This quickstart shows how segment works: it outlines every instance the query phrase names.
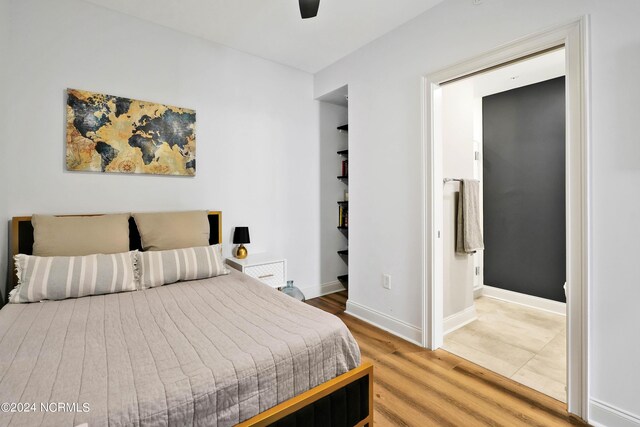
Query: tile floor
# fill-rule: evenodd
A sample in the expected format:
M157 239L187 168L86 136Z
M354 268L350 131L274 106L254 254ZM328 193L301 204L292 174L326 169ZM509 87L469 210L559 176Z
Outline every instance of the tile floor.
M475 302L478 319L446 336L443 348L448 351L493 371L566 403L566 320L565 316L555 314L487 297L479 297Z

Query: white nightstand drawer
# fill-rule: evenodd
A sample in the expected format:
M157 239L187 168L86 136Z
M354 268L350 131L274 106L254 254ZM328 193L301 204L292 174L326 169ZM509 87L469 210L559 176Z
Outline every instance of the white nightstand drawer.
M274 262L272 263L249 266L245 267L243 272L246 274L259 280L266 284L275 288L285 286L285 267L284 262Z

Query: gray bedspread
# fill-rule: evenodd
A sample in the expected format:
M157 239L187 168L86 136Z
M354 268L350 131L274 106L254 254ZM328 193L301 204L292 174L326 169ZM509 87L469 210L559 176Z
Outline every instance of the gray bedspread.
M204 280L180 283L141 291L30 304L8 304L0 313L0 425L31 426L35 425L70 426L86 423L90 426L123 425L227 426L240 422L360 365L360 351L350 332L337 317L297 301L233 269L230 275ZM6 403L10 403L17 412L6 412Z

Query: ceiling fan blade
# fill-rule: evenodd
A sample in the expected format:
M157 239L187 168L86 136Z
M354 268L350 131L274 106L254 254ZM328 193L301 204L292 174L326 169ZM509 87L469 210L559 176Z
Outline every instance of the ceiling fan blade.
M300 8L301 16L304 19L311 18L317 16L320 0L299 0L299 4Z

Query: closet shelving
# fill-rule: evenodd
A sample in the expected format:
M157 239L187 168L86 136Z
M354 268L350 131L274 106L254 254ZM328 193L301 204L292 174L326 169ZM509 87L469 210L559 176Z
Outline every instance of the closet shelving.
M349 203L347 199L342 201L338 201L339 215L338 228L348 240L348 211ZM347 186L348 186L348 149L338 151L337 153L342 159L342 174L336 178ZM348 249L338 250L337 252L340 257L348 264ZM348 288L348 274L336 277L346 288ZM348 124L337 127L337 130L341 132L348 132Z

